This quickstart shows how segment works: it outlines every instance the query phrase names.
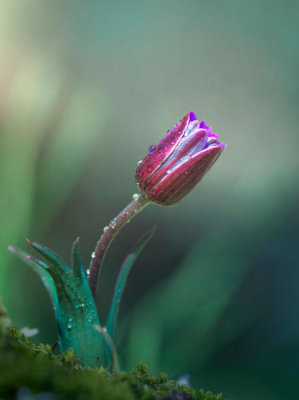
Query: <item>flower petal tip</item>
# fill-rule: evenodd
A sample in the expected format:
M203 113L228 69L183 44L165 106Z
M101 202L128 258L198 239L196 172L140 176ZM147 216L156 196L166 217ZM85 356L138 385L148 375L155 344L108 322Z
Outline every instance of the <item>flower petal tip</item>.
M200 128L203 129L207 129L208 127L208 126L204 120L202 120L199 125Z
M196 114L191 110L190 112L189 110L189 122L191 122L197 120Z

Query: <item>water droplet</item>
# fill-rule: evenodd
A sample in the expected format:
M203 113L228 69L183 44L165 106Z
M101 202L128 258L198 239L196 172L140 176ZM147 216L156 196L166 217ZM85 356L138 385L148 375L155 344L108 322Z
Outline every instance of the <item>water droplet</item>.
M84 309L85 305L86 304L82 303L78 305L80 306L79 307L82 309Z
M92 252L91 257L93 260L96 256L96 253L94 252Z
M86 271L86 277L89 278L90 276L90 271L89 267Z
M114 219L110 222L109 226L110 224L111 229L115 229L116 225L116 220Z
M71 326L70 322L67 326L67 330L69 330L69 332L72 328L72 324Z
M72 322L72 318L68 318L68 322L71 323Z
M104 233L108 231L109 229L108 225L107 227L106 225L103 229Z
M148 153L153 153L155 151L156 147L155 145L151 145L148 150L150 152Z
M138 200L140 196L140 194L134 193L136 194L132 194L134 195L132 196L134 200Z
M140 167L141 166L143 161L141 160L137 162L137 167Z

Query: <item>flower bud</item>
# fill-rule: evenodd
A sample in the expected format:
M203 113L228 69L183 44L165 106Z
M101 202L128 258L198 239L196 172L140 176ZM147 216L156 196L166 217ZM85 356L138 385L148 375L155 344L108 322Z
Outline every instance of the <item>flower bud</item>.
M173 205L187 195L202 178L218 158L225 146L224 144L218 141L218 135L211 132L211 127L206 125L205 121L199 122L194 112L190 111L182 120L178 122L156 146L150 146L148 155L141 161L137 163L136 177L136 181L139 185L140 191L144 194L152 201L161 205Z

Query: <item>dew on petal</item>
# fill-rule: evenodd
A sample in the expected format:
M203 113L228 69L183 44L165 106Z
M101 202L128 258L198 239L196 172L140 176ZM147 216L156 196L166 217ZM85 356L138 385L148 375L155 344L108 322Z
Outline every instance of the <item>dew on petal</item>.
M149 153L153 153L155 151L156 147L155 145L151 145L148 150L149 150Z

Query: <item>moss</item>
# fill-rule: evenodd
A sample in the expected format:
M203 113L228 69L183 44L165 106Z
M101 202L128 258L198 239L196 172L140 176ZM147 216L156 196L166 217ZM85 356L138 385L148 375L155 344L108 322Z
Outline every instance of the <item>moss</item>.
M152 399L185 400L221 400L223 396L201 391L197 392L192 389L168 379L166 374L155 375L148 372L146 364L139 364L137 368L128 373L122 372L116 375L110 373L104 368L93 369L79 366L72 349L58 356L53 354L51 346L47 345L35 345L16 328L5 323L3 318L8 316L1 315L0 320L0 399L37 400L71 399L76 400L93 400L97 399L106 400L148 400Z

